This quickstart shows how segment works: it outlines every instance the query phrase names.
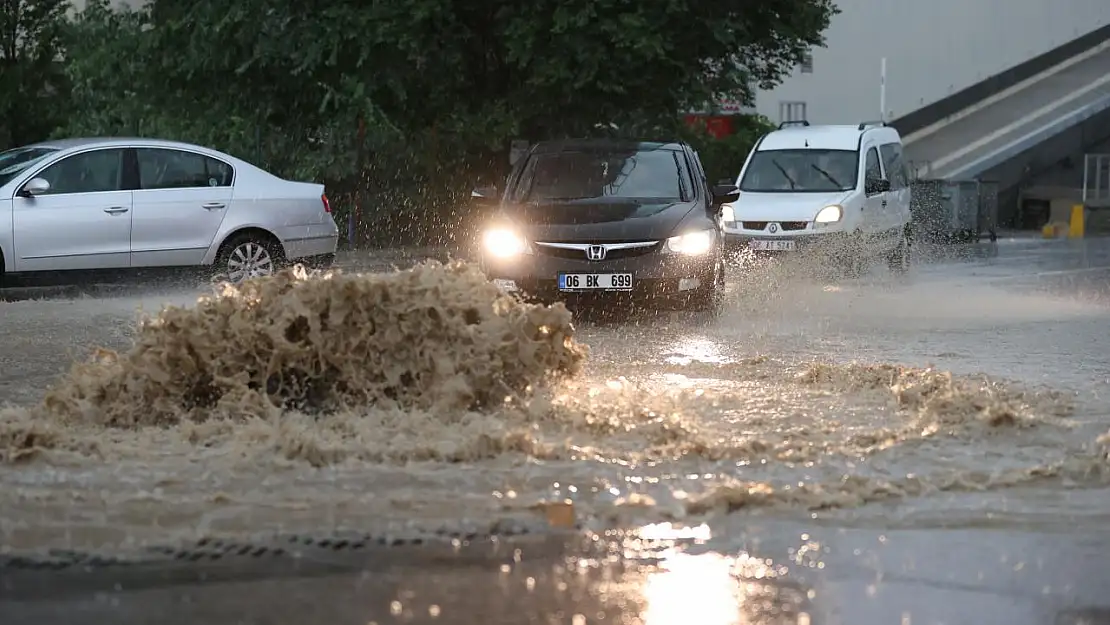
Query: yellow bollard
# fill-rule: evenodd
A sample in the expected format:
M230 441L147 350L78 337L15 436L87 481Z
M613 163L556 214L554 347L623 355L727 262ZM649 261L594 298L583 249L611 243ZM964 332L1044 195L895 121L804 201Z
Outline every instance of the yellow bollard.
M1085 206L1081 204L1077 204L1072 206L1068 235L1069 238L1083 238L1085 235Z
M1042 231L1043 238L1047 239L1051 239L1055 238L1056 234L1056 229L1054 224L1050 222L1043 226Z

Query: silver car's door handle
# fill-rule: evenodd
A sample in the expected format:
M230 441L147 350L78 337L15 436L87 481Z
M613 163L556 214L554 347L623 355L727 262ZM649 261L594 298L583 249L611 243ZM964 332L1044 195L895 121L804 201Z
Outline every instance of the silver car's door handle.
M117 207L111 207L103 209L105 213L113 214L117 214L126 213L129 209L125 207L115 206Z
M225 208L225 203L211 202L210 203L206 203L201 206L207 210L215 210Z

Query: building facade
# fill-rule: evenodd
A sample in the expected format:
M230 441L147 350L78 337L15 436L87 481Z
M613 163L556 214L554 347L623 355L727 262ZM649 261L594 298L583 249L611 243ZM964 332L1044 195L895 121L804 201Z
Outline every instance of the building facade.
M835 0L842 12L834 17L826 33L826 47L813 50L812 56L777 88L757 93L756 110L774 121L806 119L813 123L851 123L865 119L896 119L1110 23L1110 0L864 0ZM885 111L881 111L882 58L886 59Z

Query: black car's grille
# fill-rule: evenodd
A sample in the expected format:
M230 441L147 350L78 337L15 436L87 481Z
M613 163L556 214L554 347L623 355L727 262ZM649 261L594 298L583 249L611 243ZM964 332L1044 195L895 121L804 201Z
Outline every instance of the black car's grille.
M801 221L790 221L786 222L778 222L783 231L793 231L804 230L807 226L809 222ZM749 230L764 230L770 222L764 221L742 221L741 228Z
M651 246L632 248L608 249L604 260L618 260L646 255L654 252L659 249L661 244L657 243ZM586 251L579 249L569 249L552 247L541 245L535 245L538 253L549 256L560 258L579 260L587 260Z

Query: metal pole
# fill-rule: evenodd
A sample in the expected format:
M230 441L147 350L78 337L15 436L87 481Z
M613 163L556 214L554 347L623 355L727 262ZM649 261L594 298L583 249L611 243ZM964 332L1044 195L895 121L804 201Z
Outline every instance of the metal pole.
M1084 157L1083 188L1082 191L1082 201L1085 206L1088 201L1088 191L1090 167L1090 163L1091 155L1087 153Z
M1096 163L1095 172L1094 191L1092 199L1097 202L1102 200L1102 172L1104 155L1097 155L1094 157Z
M887 61L886 57L882 57L881 61L880 76L880 120L885 122L887 113L886 100L886 87Z

